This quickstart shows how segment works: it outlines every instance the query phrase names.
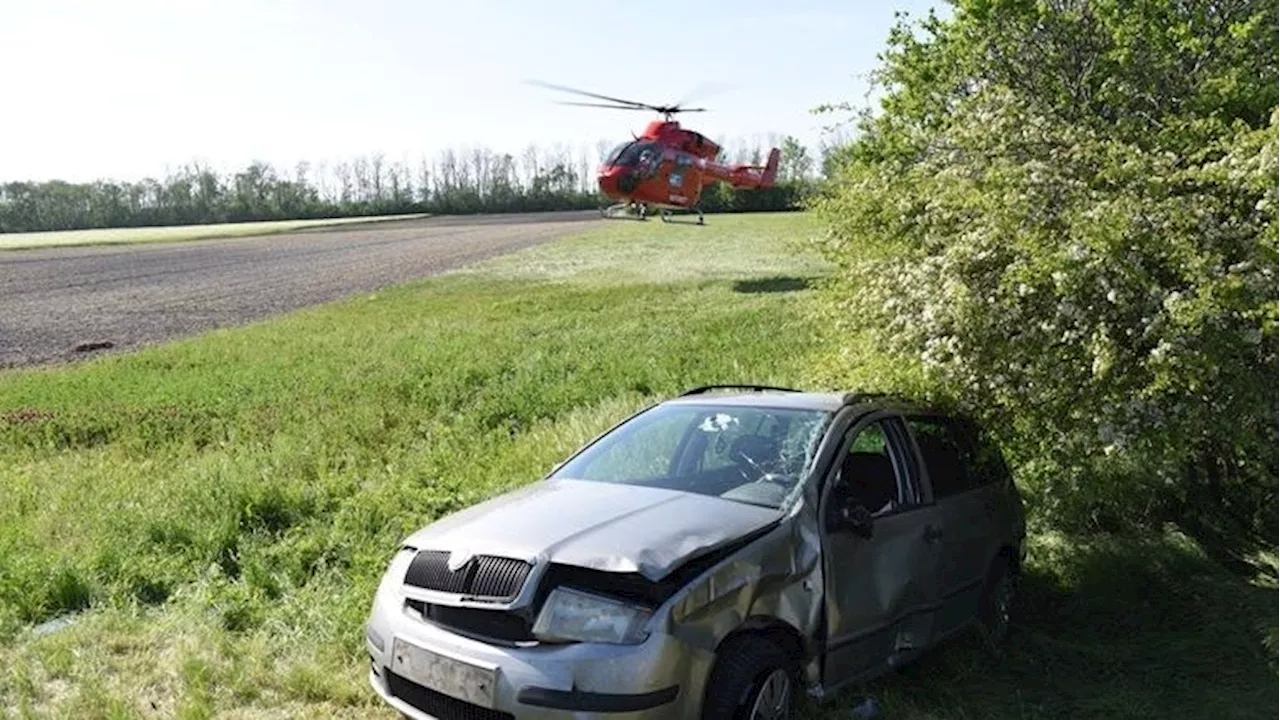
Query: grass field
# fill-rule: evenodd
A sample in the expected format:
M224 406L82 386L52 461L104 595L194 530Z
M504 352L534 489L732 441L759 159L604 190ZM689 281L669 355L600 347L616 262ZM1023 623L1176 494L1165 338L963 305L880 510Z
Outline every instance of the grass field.
M174 242L204 239L252 236L281 233L304 229L349 224L411 219L426 216L421 214L362 217L232 223L177 226L96 229L65 231L0 234L0 251L54 246L99 245L134 243Z
M825 265L795 252L788 242L817 230L805 214L713 217L706 228L624 223L443 276L240 328L67 368L0 373L0 629L0 704L13 717L393 717L365 686L361 625L389 552L405 534L433 518L535 478L574 447L643 403L698 383L743 381L805 385L814 354L803 310ZM1023 610L1010 647L998 658L968 637L869 688L893 718L1275 717L1276 587L1229 575L1179 537L1083 540L1040 535L1033 544ZM810 718L846 718L856 689L804 712ZM72 623L42 635L32 625L62 616Z

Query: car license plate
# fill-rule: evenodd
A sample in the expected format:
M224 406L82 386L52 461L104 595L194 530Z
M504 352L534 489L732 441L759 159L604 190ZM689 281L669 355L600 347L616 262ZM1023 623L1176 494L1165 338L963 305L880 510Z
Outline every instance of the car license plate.
M462 661L409 643L398 637L393 642L391 671L428 688L486 708L494 708L497 673L497 666Z

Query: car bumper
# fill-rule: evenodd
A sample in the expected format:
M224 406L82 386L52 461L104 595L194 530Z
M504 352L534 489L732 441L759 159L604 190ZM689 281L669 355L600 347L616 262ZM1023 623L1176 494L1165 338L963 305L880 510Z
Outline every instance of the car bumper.
M373 609L366 631L366 645L371 661L369 680L374 690L393 708L414 720L448 720L456 716L484 720L606 717L619 720L697 716L704 683L714 657L712 653L692 647L668 635L656 633L639 645L618 645L586 643L517 648L485 643L421 620L403 609L403 599L391 593ZM428 688L394 671L393 649L397 641L478 667L494 668L491 701L470 702Z

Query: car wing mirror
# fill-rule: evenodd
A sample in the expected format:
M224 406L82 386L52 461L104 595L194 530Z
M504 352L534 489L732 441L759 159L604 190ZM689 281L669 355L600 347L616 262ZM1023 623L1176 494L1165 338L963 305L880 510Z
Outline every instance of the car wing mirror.
M871 538L873 529L874 519L870 511L862 504L854 502L842 508L840 513L841 525L846 529L861 537Z

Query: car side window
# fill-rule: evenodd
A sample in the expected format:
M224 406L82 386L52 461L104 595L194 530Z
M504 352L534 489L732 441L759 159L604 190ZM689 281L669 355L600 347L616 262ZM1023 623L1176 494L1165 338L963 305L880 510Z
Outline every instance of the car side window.
M862 428L853 439L843 456L833 493L842 502L856 502L864 507L874 515L883 514L897 509L902 503L900 488L903 484L899 468L891 448L887 428L883 421L875 421Z
M977 487L993 477L986 477L975 465L977 458L970 435L962 423L948 418L933 416L911 416L905 421L920 451L932 485L935 500L962 493Z

